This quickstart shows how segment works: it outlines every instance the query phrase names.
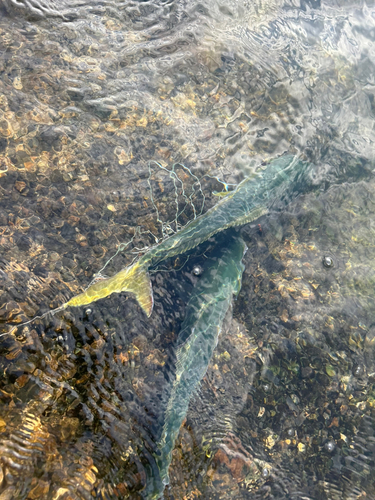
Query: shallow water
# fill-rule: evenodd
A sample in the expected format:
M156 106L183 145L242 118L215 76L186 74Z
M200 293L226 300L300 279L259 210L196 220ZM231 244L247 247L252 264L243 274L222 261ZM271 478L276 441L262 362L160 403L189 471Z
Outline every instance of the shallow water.
M137 235L127 250L151 245L175 228L175 184L180 210L191 196L197 215L218 201L212 193L239 182L263 162L284 154L293 154L316 165L316 175L322 186L321 191L303 195L240 230L248 247L241 291L226 321L206 376L191 403L174 451L165 499L374 499L375 421L374 308L375 282L374 169L375 11L374 2L301 0L208 1L170 1L0 0L0 332L60 305L87 286L121 245ZM190 295L199 278L192 272L216 244L215 240L186 259L181 256L152 274L156 306L149 320L129 294L116 295L81 309L71 309L20 328L16 334L0 337L0 499L142 498L163 423L163 415L175 370L174 347ZM135 254L119 252L102 273L110 276L130 262ZM190 204L177 222L183 225L195 215ZM175 162L178 180L150 160L170 170Z

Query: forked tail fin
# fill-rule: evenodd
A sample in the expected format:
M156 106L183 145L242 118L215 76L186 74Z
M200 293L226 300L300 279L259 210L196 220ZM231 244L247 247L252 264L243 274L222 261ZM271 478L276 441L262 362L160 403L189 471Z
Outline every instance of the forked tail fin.
M138 264L140 263L135 264L122 270L111 278L101 280L93 284L84 292L74 297L67 302L65 306L70 306L75 307L89 304L100 299L107 297L113 293L128 292L134 293L139 304L148 316L150 316L153 308L153 296L151 284L149 276L147 272L147 268Z
M149 318L153 308L154 301L153 300L153 294L151 282L146 268L140 267L135 271L130 283L128 283L127 287L125 286L122 291L128 291L134 293L139 304Z

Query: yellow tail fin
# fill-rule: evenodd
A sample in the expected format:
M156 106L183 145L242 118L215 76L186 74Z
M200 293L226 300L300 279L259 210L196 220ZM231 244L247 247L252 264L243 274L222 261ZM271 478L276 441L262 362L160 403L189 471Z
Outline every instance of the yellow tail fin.
M67 306L80 306L89 304L100 299L108 296L113 293L119 293L123 291L134 293L139 304L149 317L151 314L153 306L153 296L151 284L146 268L136 263L132 266L122 270L111 278L101 280L93 284L84 292L74 297L66 303Z

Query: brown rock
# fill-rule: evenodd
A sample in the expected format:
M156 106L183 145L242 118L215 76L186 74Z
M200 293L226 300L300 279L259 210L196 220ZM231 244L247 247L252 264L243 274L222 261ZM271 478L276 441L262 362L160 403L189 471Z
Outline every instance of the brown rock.
M253 465L253 461L250 455L243 447L239 439L232 434L229 434L225 442L220 447L216 453L214 459L216 463L224 464L229 470L233 478L238 482L243 481L249 472Z
M15 186L16 190L20 192L21 194L26 188L26 183L22 181L16 181Z
M0 500L11 500L14 498L14 494L16 489L15 486L10 486L0 494Z
M29 379L29 375L25 374L24 374L17 378L16 383L15 382L16 387L21 388L27 383Z
M38 480L38 482L36 486L28 493L28 497L27 498L32 500L40 498L47 494L49 490L50 485L46 481Z

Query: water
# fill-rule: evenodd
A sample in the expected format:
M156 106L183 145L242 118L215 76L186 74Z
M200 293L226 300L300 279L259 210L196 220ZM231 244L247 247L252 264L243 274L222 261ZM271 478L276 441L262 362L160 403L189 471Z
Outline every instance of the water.
M193 193L195 179L182 167L176 169L199 213L218 201L211 193L224 190L218 178L232 187L264 161L288 153L316 164L318 179L328 179L322 191L298 197L281 213L276 211L240 231L247 247L241 291L228 316L208 371L191 403L174 451L165 498L240 499L254 498L331 500L375 497L373 474L375 454L374 329L375 252L373 154L375 4L345 0L318 1L188 2L2 0L0 7L0 309L1 331L60 305L87 286L121 244L136 236L130 248L152 245L174 226L157 222L175 221L175 184L166 171L153 166L150 179L148 162L152 160L169 169L179 161L201 180L202 192ZM0 499L142 498L148 470L155 466L154 456L175 364L173 351L189 297L199 277L192 270L205 263L203 251L198 251L186 261L180 256L152 275L156 305L149 320L129 295L116 295L79 310L69 310L19 329L16 335L0 337ZM130 262L135 254L119 253L102 272L110 276ZM190 205L179 220L182 225L195 215Z

